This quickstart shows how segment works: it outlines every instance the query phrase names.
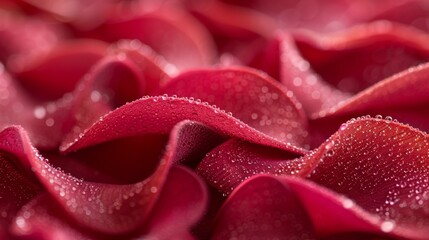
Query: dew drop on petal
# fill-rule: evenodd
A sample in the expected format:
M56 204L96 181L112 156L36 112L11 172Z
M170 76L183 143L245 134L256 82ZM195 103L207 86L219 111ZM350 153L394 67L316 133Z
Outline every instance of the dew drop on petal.
M386 233L390 232L394 229L395 225L396 224L392 221L385 221L383 222L382 222L380 227L381 231L386 232Z

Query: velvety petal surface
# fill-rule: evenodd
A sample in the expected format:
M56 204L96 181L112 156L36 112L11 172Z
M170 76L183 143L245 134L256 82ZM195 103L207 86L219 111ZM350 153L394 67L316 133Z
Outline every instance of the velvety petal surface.
M335 132L341 124L349 119L364 115L376 116L380 118L395 119L401 122L409 124L423 131L429 131L429 126L426 120L429 115L426 106L429 101L428 96L427 79L429 75L427 64L423 64L416 67L410 68L393 76L383 80L361 92L355 95L346 101L331 108L324 110L322 115L310 121L312 141L312 146L317 146Z
M154 238L162 240L175 239L194 239L190 231L190 227L199 221L206 208L208 197L207 191L203 181L194 173L182 167L173 167L170 172L159 198L154 208L148 224L145 228L144 238Z
M314 169L309 176L310 180L320 185L298 192L313 222L318 233L324 236L348 232L387 233L392 236L398 236L414 239L425 239L429 218L427 206L429 177L427 163L429 159L426 150L429 141L427 134L420 131L393 121L366 118L346 122L334 135L312 153L306 155L300 159L302 166ZM273 151L267 152L254 147L242 148L237 151L237 146L229 149L222 146L228 151L224 152L220 151L212 156L208 155L210 163L203 166L211 170L203 172L203 176L208 179L211 184L224 193L229 193L243 179L243 175L251 176L252 171L258 171L275 175L291 175L284 172L276 173L274 169L292 163L292 160L284 159L280 164L278 159L272 157ZM321 193L325 194L327 190L323 190L320 186L334 191L319 199ZM216 167L224 164L224 168ZM216 158L219 162L209 158Z
M302 148L296 146L288 142L280 141L255 129L250 127L246 124L216 107L195 100L190 98L183 98L163 96L160 97L146 97L125 105L111 112L103 117L80 135L78 139L66 139L63 143L61 149L66 152L72 152L82 148L108 141L114 139L152 133L167 133L179 122L185 120L190 120L202 123L214 129L218 134L232 136L253 142L286 150L300 154L307 151Z
M153 48L158 53L163 56L170 62L174 64L180 69L187 69L194 67L203 66L213 62L215 55L215 47L208 32L193 18L185 12L177 8L165 7L161 8L156 5L152 7L148 6L136 12L131 12L126 16L121 16L120 18L111 20L89 34L101 39L113 42L122 39L137 39Z
M266 75L248 68L230 67L220 69L193 71L182 74L170 81L159 90L159 94L165 93L182 97L192 97L198 102L207 102L231 113L235 118L239 119L251 127L267 135L284 142L288 142L296 146L304 147L307 142L307 122L306 117L301 108L301 104L292 97L288 95L286 91L282 86Z
M269 176L259 176L245 182L232 193L219 211L213 231L212 239L312 239L316 239L313 227L310 219L305 209L298 198L288 186L277 179Z
M71 91L76 87L77 83L91 68L98 61L104 56L108 45L102 41L89 40L83 40L67 41L57 45L47 52L33 55L33 56L14 61L9 67L10 71L27 90L27 91L39 100L54 100Z

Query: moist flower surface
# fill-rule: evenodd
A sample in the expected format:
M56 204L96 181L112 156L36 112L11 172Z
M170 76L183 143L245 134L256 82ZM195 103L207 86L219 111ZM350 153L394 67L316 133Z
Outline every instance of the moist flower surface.
M211 0L203 1L181 0L92 0L7 0L0 3L0 239L317 239L429 239L429 36L429 4L426 0L372 1L331 0L327 1L305 0Z

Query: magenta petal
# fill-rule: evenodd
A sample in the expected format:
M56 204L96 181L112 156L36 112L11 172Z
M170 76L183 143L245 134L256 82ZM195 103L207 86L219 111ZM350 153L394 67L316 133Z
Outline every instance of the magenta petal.
M218 214L213 232L213 239L315 239L315 233L310 219L305 209L300 201L291 189L281 181L275 178L267 176L258 176L240 185L226 201Z
M318 113L323 109L337 104L349 98L349 94L339 91L330 85L314 72L308 60L303 57L299 51L292 37L285 33L278 36L267 44L266 48L250 63L251 66L262 70L278 80L289 90L288 94L297 98L305 111L310 117Z
M9 223L22 206L28 202L42 190L40 186L36 183L30 174L29 169L25 169L25 164L23 165L20 158L25 157L22 154L14 155L14 153L19 152L21 145L17 136L12 131L2 131L0 134L0 187L1 185L0 194L0 228L7 227ZM4 151L5 148L10 148L10 152Z
M310 122L313 143L312 146L317 146L338 129L341 124L351 118L365 115L369 115L396 119L401 122L409 124L424 131L429 131L429 125L427 121L429 114L426 104L429 100L428 94L429 90L427 83L427 79L429 75L429 66L425 63L392 76L355 95L346 101L333 107L323 110L326 114L317 117Z
M314 167L317 161L308 161L304 158L300 158L294 154L276 149L241 141L236 139L231 139L209 152L199 165L197 170L199 174L203 176L211 185L215 187L225 195L229 194L233 190L243 181L257 174L284 175L294 175L304 177L308 175Z
M164 134L168 133L178 123L184 120L190 120L202 123L212 128L218 133L225 135L233 136L256 143L275 147L300 154L306 151L287 142L279 141L267 135L248 126L239 120L220 110L212 106L186 98L182 98L162 96L163 97L146 97L131 103L125 105L113 111L106 115L89 128L77 139L66 139L63 143L61 149L67 152L72 152L82 148L119 138L153 133Z
M406 238L417 238L422 239L428 235L429 215L428 203L429 197L428 185L429 179L427 146L429 141L427 134L395 122L376 119L362 119L348 122L341 127L339 131L324 143L317 151L325 153L311 175L311 180L351 199L368 213L379 218L381 231L397 234ZM330 231L336 228L334 224L326 227L325 231ZM311 161L311 156L307 159Z
M150 217L148 225L145 226L145 237L160 239L187 239L190 235L190 228L201 218L203 213L205 210L208 198L208 194L203 181L199 179L196 175L189 170L181 167L173 167L168 176L165 184L157 202L152 212L152 217Z
M304 147L307 140L307 122L306 117L301 108L301 104L289 95L280 85L270 78L260 73L247 68L230 67L232 68L193 71L184 73L173 79L160 89L160 93L174 94L180 97L192 97L200 101L205 101L231 113L235 117L241 120L249 126L278 140L291 143L296 146Z
M144 181L133 184L123 185L118 185L88 182L65 173L60 169L52 167L47 160L42 158L31 146L25 133L21 128L9 128L3 131L3 134L10 134L15 142L2 147L2 150L21 157L24 164L32 170L41 183L49 193L65 211L69 215L76 221L87 228L106 233L115 234L122 233L133 230L144 222L148 215L159 194L152 189L160 189L164 181L170 165L170 155L166 155L153 175Z
M62 98L52 102L37 102L20 86L6 73L2 72L0 75L0 90L1 94L0 99L0 129L13 125L21 125L27 130L33 144L38 147L45 149L51 149L57 147L63 136L67 132L70 127L67 125L71 119L70 114L70 95L66 95Z
M136 40L129 41L123 40L111 46L106 56L96 64L93 68L80 83L79 87L74 92L73 106L74 124L73 128L66 138L74 138L80 134L83 130L90 126L102 116L127 102L132 101L157 89L164 82L170 80L168 69L173 66L168 63L160 56L153 52L150 48Z
M60 36L59 31L47 23L37 19L27 19L15 16L4 11L1 12L0 19L1 24L0 29L0 61L8 64L13 61L46 51L58 43Z
M92 34L98 38L112 42L122 39L137 39L153 48L158 53L177 66L181 70L193 67L206 65L212 62L215 55L214 46L208 32L193 18L180 10L166 7L160 9L156 9L154 10L138 14L132 12L131 17L127 16L120 19L113 20L103 25Z
M29 239L40 239L53 240L60 239L64 240L83 239L90 239L94 237L81 231L83 230L70 225L69 219L60 210L56 203L46 194L42 194L32 199L29 203L22 207L19 213L15 216L14 221L10 227L14 237Z
M53 100L59 98L64 94L73 90L78 82L90 69L96 62L104 56L108 44L99 41L89 40L80 40L78 41L70 41L54 46L51 50L46 53L40 54L14 61L10 66L12 72L23 86L27 89L39 99L48 100Z

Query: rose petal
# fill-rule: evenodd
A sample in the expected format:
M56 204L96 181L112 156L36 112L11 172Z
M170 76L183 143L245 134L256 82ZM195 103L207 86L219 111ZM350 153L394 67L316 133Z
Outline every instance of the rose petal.
M429 159L426 151L429 140L427 134L398 123L391 121L365 118L361 120L352 120L342 126L339 131L311 154L306 155L300 160L314 169L309 179L337 193L329 193L318 186L302 189L297 192L307 209L319 234L326 235L350 232L363 232L385 234L407 238L423 239L428 235L427 228L429 218L427 204L429 192L427 187L429 180L428 168L426 163ZM211 162L211 174L203 173L211 177L217 177L209 180L217 189L226 193L238 182L234 177L240 178L240 172L251 172L256 170L265 173L273 173L267 166L271 165L276 169L280 164L276 161L283 156L272 152L259 150L253 146L236 150L239 145L228 142L224 146L232 145L236 151L223 147L237 155L225 159L231 162ZM255 167L251 165L246 168L244 163L240 165L242 156L245 161L250 159L262 165ZM232 173L230 165L240 170L231 177L227 176ZM224 169L215 167L219 164L229 164ZM283 160L285 165L292 160ZM223 181L219 176L227 177ZM277 155L270 158L270 154ZM233 160L238 162L235 166ZM227 181L231 179L232 184ZM346 198L340 196L345 194Z
M306 113L311 116L328 107L333 106L350 97L350 95L346 93L337 90L324 81L311 69L308 61L302 57L292 37L286 34L280 34L267 44L266 48L249 63L250 66L260 69L264 71L274 78L280 81L289 91L287 92L289 96L294 96L298 99Z
M201 217L206 207L208 197L207 191L203 182L193 173L191 171L181 167L174 167L171 170L164 186L161 194L154 208L148 225L145 226L144 238L169 239L192 239L189 228L197 222Z
M3 228L7 228L9 224L21 207L42 190L40 186L37 184L29 173L28 169L24 170L25 168L20 162L21 155L14 156L15 151L19 151L21 145L11 132L4 131L0 133L0 184L1 188L0 193L0 225L2 229L0 236L3 234ZM6 146L10 148L11 152L3 151Z
M306 1L300 1L296 0L290 1L284 1L280 0L267 2L259 0L244 1L236 0L222 0L225 2L249 8L263 13L273 18L280 27L288 29L303 28L312 29L325 32L338 30L351 25L355 22L354 10L353 7L360 7L359 4L352 5L353 1L334 0L321 2L312 0Z
M54 168L50 163L33 150L24 131L19 128L9 128L3 131L6 134L10 134L11 138L17 142L15 148L5 145L2 150L10 152L15 155L23 156L21 161L31 169L48 192L57 202L66 213L80 225L98 232L110 234L119 234L135 230L146 221L162 189L171 164L195 156L201 155L207 145L200 147L188 144L190 136L202 139L207 138L207 131L189 122L183 122L173 129L164 154L161 160L155 160L158 165L151 175L144 180L136 183L123 185L90 182L71 175L58 168ZM218 140L214 137L208 145L215 144Z
M48 50L57 43L61 37L59 30L36 18L30 19L21 18L2 11L0 18L0 61L6 64L10 61L14 61L14 59L24 58L34 54L40 53Z
M214 46L209 35L203 27L194 19L190 16L176 8L166 7L162 8L146 6L145 8L152 10L141 13L129 13L130 17L125 17L121 16L121 18L112 20L92 32L91 36L113 42L122 39L137 39L153 48L157 52L174 64L181 70L193 67L206 65L212 62L214 58Z
M29 239L44 239L49 240L62 239L66 240L81 239L93 239L96 237L101 238L101 236L96 236L84 232L84 229L78 228L70 224L70 219L65 214L61 212L59 207L54 200L50 199L48 194L44 193L37 196L24 206L21 209L14 219L14 221L10 227L14 237Z
M89 40L76 40L66 42L53 47L49 52L41 54L34 55L30 58L21 59L13 62L10 67L11 71L16 77L20 83L24 85L29 92L39 99L48 100L54 100L71 91L75 88L76 84L90 69L96 62L104 56L107 46L104 42Z
M326 81L343 91L356 93L393 74L427 61L429 58L429 49L425 44L429 38L429 35L408 26L396 24L384 21L380 21L357 26L346 31L321 37L306 35L299 35L295 37L297 45L302 55L309 63L312 69Z
M151 49L136 40L129 41L123 40L112 46L108 53L86 76L81 82L74 94L73 105L74 125L72 130L65 138L76 138L84 130L90 126L102 116L125 103L136 99L146 94L156 90L163 82L167 81L170 77L167 72L170 65L161 57L153 52Z
M234 117L238 118L249 126L278 140L291 143L296 146L304 147L307 141L306 120L305 114L301 109L301 105L293 98L289 96L283 88L270 78L258 72L245 68L232 67L227 69L200 70L184 73L173 79L160 89L160 94L164 93L187 97L192 97L200 101L206 101L232 113Z
M13 125L21 125L27 130L34 145L46 149L51 149L57 147L63 136L70 128L69 124L71 119L70 112L71 102L70 95L65 95L61 98L53 102L38 102L33 98L28 96L27 92L12 79L5 71L0 72L0 93L1 91L0 102L0 129Z
M245 62L254 57L256 50L262 47L268 37L275 33L275 23L267 16L258 12L253 10L235 6L216 1L204 1L194 5L189 11L204 24L213 36L220 53L228 53L232 54L237 58Z
M326 114L311 121L313 146L317 146L337 130L340 125L348 119L364 115L369 115L381 117L384 116L389 119L396 119L401 122L407 123L424 131L429 131L429 126L427 123L427 118L429 114L425 106L429 100L428 95L429 89L426 84L429 73L429 66L425 64L407 70L386 79L355 95L341 104L325 110ZM324 126L322 129L318 126Z
M277 179L267 176L258 176L244 183L234 191L226 201L219 212L217 217L215 226L213 230L213 239L316 239L311 221L300 201L290 188Z
M113 234L117 234L130 231L141 225L146 219L158 197L159 193L154 189L161 189L163 184L171 162L170 158L171 154L166 154L159 166L151 177L143 181L134 184L120 185L87 182L65 173L60 169L55 168L50 165L48 161L41 156L32 148L24 131L20 128L12 127L3 131L3 134L7 134L19 144L15 146L7 145L2 148L3 151L12 152L16 155L24 156L26 158L20 160L34 171L34 173L49 194L53 197L66 213L81 225L99 232Z
M282 175L294 175L303 177L307 176L312 171L316 161L311 162L294 154L276 149L241 141L236 139L231 139L209 152L199 165L197 169L198 173L205 178L207 182L221 191L224 195L228 195L233 190L243 181L255 175L261 174Z
M375 119L362 119L364 120L351 121L341 127L339 131L323 144L317 151L324 151L325 155L321 159L311 176L311 180L348 197L370 214L377 216L384 222L380 225L382 231L391 232L409 238L422 238L428 234L427 229L429 218L427 206L429 192L427 187L429 180L427 164L428 158L427 152L428 138L427 134L398 123ZM329 226L336 229L336 226Z
M212 128L219 134L233 136L253 142L282 149L296 153L301 154L306 150L295 146L288 142L281 142L271 137L248 126L239 120L216 108L190 99L164 96L160 97L146 97L123 106L109 113L89 128L77 139L66 139L63 143L61 149L66 152L72 152L82 148L97 144L114 139L151 133L164 134L169 132L177 123L186 119L200 122Z

